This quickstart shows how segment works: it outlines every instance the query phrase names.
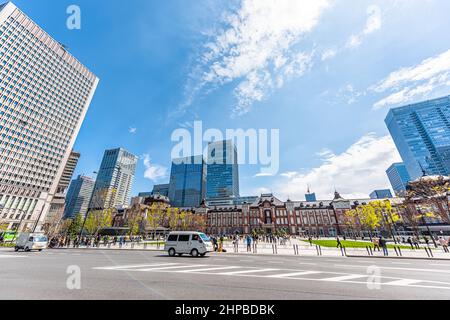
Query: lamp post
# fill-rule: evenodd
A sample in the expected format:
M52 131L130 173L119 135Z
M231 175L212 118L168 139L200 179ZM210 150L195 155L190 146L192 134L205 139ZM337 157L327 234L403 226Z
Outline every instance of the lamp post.
M81 241L83 230L84 230L87 219L91 211L91 207L89 203L88 210L84 218L82 226L79 233L79 238ZM95 184L94 186L94 190L92 196L92 200L90 201L94 201L94 197L96 197L95 190ZM99 173L95 171L94 170L93 174L96 175Z
M436 249L438 247L434 238L432 235L431 231L428 224L425 219L424 215L422 213L421 209L418 209L418 212L421 218L423 224L426 226L428 234L433 242L433 243Z

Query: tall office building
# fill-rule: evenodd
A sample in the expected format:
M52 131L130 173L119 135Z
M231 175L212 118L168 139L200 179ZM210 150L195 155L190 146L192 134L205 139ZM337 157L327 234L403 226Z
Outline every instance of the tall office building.
M202 202L205 197L205 174L206 167L203 156L195 156L191 157L183 158L173 160L172 164L168 196L171 202L171 205L177 207L198 207Z
M95 180L89 177L80 175L75 179L71 182L66 198L64 214L64 218L74 218L78 214L85 216L88 210L89 205L94 188Z
M305 193L305 198L307 202L316 202L317 200L316 194L310 191L310 190L309 186L306 195Z
M400 154L406 167L411 179L414 180L423 175L423 170L429 175L450 175L450 96L441 98L432 100L393 109L391 109L385 121Z
M0 6L0 219L11 229L40 229L47 214L70 155L75 141L99 81L97 77L68 52L65 47L56 41L12 3L9 2Z
M207 183L206 195L207 199L230 197L239 197L239 183L238 160L237 150L234 143L230 140L209 143L208 149L207 170L207 174L206 185Z
M91 201L89 207L93 209L97 209L112 208L122 206L128 206L130 203L132 185L134 181L135 173L138 157L119 147L118 149L106 150L98 173Z
M394 163L387 169L386 173L388 177L392 187L394 191L397 196L403 196L407 189L407 186L411 179L404 163Z
M158 185L154 185L154 186L153 190L151 194L154 195L158 195L156 194L162 195L168 197L169 197L169 192L170 184L160 184Z
M49 211L46 218L49 222L55 218L60 219L64 214L66 196L73 174L78 163L80 157L80 153L72 151L66 164L57 187L57 191L52 200Z
M373 199L389 199L393 197L391 191L392 190L386 189L383 189L379 190L375 190L370 194L370 198Z

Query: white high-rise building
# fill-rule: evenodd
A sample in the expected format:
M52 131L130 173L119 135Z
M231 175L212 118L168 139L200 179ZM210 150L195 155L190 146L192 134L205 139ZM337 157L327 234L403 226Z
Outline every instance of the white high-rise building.
M97 177L89 208L92 209L107 209L119 207L125 207L130 204L132 187L134 180L138 157L121 148L105 151L103 158Z
M56 41L12 3L9 2L0 6L0 223L10 229L35 229L39 230L49 210L53 197L58 191L58 185L72 150L75 141L99 81L97 77L68 52L65 47Z

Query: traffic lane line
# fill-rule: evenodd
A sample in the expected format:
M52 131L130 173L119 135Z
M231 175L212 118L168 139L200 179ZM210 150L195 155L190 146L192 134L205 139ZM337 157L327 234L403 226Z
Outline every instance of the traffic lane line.
M381 269L392 270L412 271L425 272L450 273L450 270L436 269L411 268L392 267L374 264L372 265L376 266ZM359 265L361 266L355 265L347 265L335 264L335 267L354 268L365 268L369 267L365 265Z

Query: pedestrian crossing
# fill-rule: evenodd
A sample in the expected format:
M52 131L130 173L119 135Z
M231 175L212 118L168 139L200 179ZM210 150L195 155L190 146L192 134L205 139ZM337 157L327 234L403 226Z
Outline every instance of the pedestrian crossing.
M244 266L208 264L200 264L178 263L160 263L140 264L97 267L92 269L106 271L118 271L148 273L171 273L197 275L231 277L252 277L283 281L284 280L307 281L316 281L328 283L343 284L356 284L363 285L372 284L375 280L382 286L414 287L420 288L450 290L450 282L441 282L422 279L407 279L395 277L377 276L361 273L348 273L317 270L299 270L279 268L267 268Z

